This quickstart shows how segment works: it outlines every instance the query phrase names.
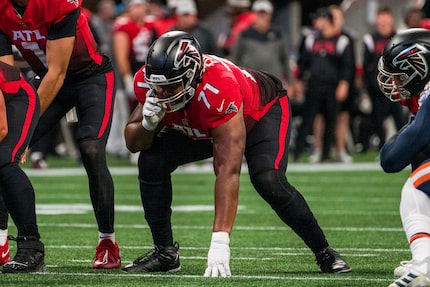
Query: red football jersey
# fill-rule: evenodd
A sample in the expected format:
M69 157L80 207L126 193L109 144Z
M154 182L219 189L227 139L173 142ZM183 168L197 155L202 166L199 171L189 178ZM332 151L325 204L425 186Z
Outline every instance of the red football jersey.
M226 122L239 112L242 105L246 124L251 117L255 122L259 120L273 103L273 101L265 106L261 104L259 88L255 78L248 72L244 70L227 60L211 55L203 55L205 67L202 80L198 85L194 96L184 109L174 112L166 113L162 121L165 126L179 130L188 136L194 139L207 139L211 138L211 130ZM135 76L135 93L137 98L140 103L144 104L146 95L149 88L148 84L144 81L144 68L138 71Z
M0 20L0 30L10 38L11 43L15 45L20 51L24 58L36 73L43 76L47 72L46 54L46 43L49 30L52 24L58 23L66 17L71 12L81 7L81 1L77 0L31 0L26 7L24 14L21 16L15 12L11 1L0 1L0 11L3 11ZM76 40L68 70L69 74L84 75L95 65L100 65L102 61L102 57L96 50L96 43L89 27L86 17L81 13L77 21Z
M139 68L146 60L147 55L149 50L149 47L154 39L150 23L145 23L140 26L137 22L125 17L119 16L115 21L113 25L113 33L122 32L127 34L129 38L129 45L130 49L129 54L129 60L133 68L137 62L138 65L137 68Z

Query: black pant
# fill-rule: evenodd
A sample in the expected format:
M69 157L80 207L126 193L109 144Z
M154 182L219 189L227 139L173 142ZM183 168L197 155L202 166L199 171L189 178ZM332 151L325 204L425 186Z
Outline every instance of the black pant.
M33 87L28 84L23 84L23 88L6 103L7 110L8 134L0 144L0 229L7 229L8 211L18 229L18 236L34 236L39 238L36 222L35 207L35 198L33 186L25 173L19 166L19 159L29 142L38 121L40 110L39 100Z
M79 122L76 132L76 136L82 161L87 173L89 181L90 196L98 225L99 231L109 233L114 231L114 188L112 178L107 166L105 148L111 125L115 91L115 82L113 70L111 72L95 74L87 79L74 83L65 83L52 103L41 117L33 137L31 141L31 145L39 140L43 135L47 134L72 107L76 107Z

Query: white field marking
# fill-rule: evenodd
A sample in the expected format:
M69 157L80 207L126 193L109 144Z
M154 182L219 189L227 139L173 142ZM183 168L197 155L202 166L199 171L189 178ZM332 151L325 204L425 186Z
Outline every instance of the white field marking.
M231 246L231 249L239 251L243 250L248 251L255 251L276 252L280 254L283 252L288 253L288 252L295 253L298 255L304 255L311 254L309 248L277 247L239 247ZM398 248L347 248L336 248L337 251L342 251L342 256L344 252L350 252L347 256L359 256L363 254L370 254L392 252L401 253L406 252L410 252L409 248L400 249ZM90 245L46 245L45 248L56 249L94 249L94 246ZM150 250L154 248L153 246L146 245L144 246L121 246L121 249L134 250ZM180 248L181 250L202 251L207 251L208 247L181 246Z
M283 252L279 253L273 253L273 255L284 256L308 256L309 254L309 252L298 252L300 253L294 252L288 252L286 253ZM381 255L376 253L372 254L368 253L364 254L358 254L352 253L354 254L343 253L342 251L342 256L347 257L376 257ZM236 257L233 259L237 259ZM259 260L258 257L257 260ZM275 259L274 257L273 259ZM182 257L181 258L182 260Z
M93 209L91 204L58 204L60 203L53 204L49 203L47 204L36 204L36 213L39 215L49 215L72 214L81 214L92 213ZM364 215L368 216L377 215L392 215L397 216L399 213L395 211L391 212L367 211L354 211L354 212L338 210L334 210L330 211L324 211L318 212L318 214L325 215L341 215L345 214L352 215ZM213 212L215 206L211 205L179 205L171 207L174 212ZM120 212L136 212L140 213L144 211L141 205L115 205L115 211ZM244 205L238 205L238 212L244 214L254 214L256 211L247 209Z
M36 204L36 213L39 215L48 215L71 214L79 214L92 213L93 209L91 204ZM182 206L173 206L172 210L176 212L192 212L213 211L214 209L213 205L186 205ZM127 212L143 212L142 206L138 205L116 205L115 208L116 211ZM239 205L237 210L241 211L245 210L245 206Z
M346 171L355 171L360 170L369 171L378 170L382 172L382 169L377 161L370 163L354 163L350 164L332 163L314 164L314 165L303 163L290 163L286 171L297 172L303 172ZM25 168L24 170L28 176L69 176L86 175L85 169L82 166L77 168L51 168L43 170ZM213 167L211 163L199 165L195 164L187 165L183 167L179 167L174 173L213 173ZM112 175L138 175L137 167L110 167L109 169ZM245 163L242 167L242 172L247 173L248 169Z
M115 277L119 278L124 277L149 277L185 279L200 279L198 278L204 279L203 275L191 275L173 274L159 273L155 274L141 273L120 273L116 274L108 273L88 273L78 272L74 273L58 272L40 272L38 273L33 273L34 275L45 276L43 275L68 276L78 276L95 277L99 276L110 277ZM237 275L233 275L228 278L237 279L242 279L249 280L247 279L268 280L286 280L303 281L348 281L383 282L389 282L393 280L392 278L388 279L374 278L365 278L340 276L338 277L305 277L307 276L299 277L290 277L289 275L283 276L265 276ZM209 277L203 280L211 280ZM220 280L218 278L214 280Z
M263 258L243 257L234 257L233 260L244 261L250 260L259 261L269 261L276 260L276 258ZM205 256L182 256L181 254L180 259L181 260L207 260L207 257ZM77 263L89 263L93 261L89 259L72 259L66 261Z
M314 212L315 214L320 215L344 215L363 216L375 216L375 215L380 216L384 215L387 216L399 216L399 212L397 211L391 211L393 212L386 211L382 212L376 211L352 211L354 212L348 211L325 210L327 211L322 211ZM311 202L308 199L307 202Z
M403 228L395 228L373 227L323 227L324 230L334 231L363 232L403 232ZM285 227L269 226L235 226L234 229L236 230L253 231L283 231L291 229L285 225ZM55 227L62 228L66 227L81 228L95 228L98 226L95 224L78 224L80 223L72 224L61 224L39 223L38 226L47 227ZM200 230L211 230L212 226L188 226L174 225L173 229ZM118 228L141 229L149 229L148 225L144 224L136 224L132 225L124 224L117 224L116 227Z

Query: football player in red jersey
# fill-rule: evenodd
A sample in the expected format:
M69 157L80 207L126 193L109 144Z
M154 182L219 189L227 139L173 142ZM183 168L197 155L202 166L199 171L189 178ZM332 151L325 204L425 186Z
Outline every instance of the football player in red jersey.
M337 252L329 246L324 234L304 198L288 181L285 174L287 168L291 118L289 100L280 80L269 74L252 70L245 70L222 58L201 53L197 40L186 32L174 31L162 35L150 48L146 64L135 76L135 94L140 103L132 114L125 129L127 147L133 152L141 151L138 165L141 197L146 218L152 233L155 249L148 257L140 257L122 269L127 272L179 271L180 267L178 251L179 245L174 243L170 221L172 196L171 173L180 165L213 157L213 164L215 175L215 215L212 237L204 277L227 277L231 275L229 264L230 254L229 242L238 205L239 179L243 155L247 160L250 178L257 191L271 206L282 220L298 234L315 254L317 263L324 273L350 272L350 267Z
M44 245L40 240L35 211L35 196L33 186L24 171L20 168L19 163L21 156L25 150L36 127L39 117L40 104L34 87L25 80L19 68L0 62L0 183L0 230L7 230L8 210L18 230L16 256L9 262L9 252L7 234L0 238L0 265L3 265L2 273L27 272L38 272L44 270Z
M149 46L156 38L155 32L145 18L147 14L147 7L148 3L144 0L130 0L127 4L127 8L124 15L117 17L113 25L113 46L116 64L123 81L124 89L129 96L133 96L133 78L134 74L145 62Z
M9 1L0 1L0 8L3 13L0 19L0 61L13 65L12 43L16 46L31 67L42 79L37 91L40 98L41 117L31 140L30 146L45 134L71 109L75 106L79 123L76 134L82 161L88 175L90 196L98 226L99 242L96 248L96 256L93 262L93 268L117 268L121 265L119 250L114 234L114 190L112 178L107 166L105 150L106 142L110 130L115 89L113 68L110 59L99 52L85 16L80 13L81 4L79 0L13 0Z

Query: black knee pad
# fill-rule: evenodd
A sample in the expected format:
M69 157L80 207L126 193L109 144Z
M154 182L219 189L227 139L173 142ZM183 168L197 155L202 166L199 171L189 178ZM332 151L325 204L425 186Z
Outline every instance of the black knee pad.
M262 198L264 198L272 207L277 204L281 202L288 203L292 198L296 192L295 188L289 184L284 174L279 170L269 170L251 176L251 181L255 188Z
M93 159L97 158L100 154L104 155L105 151L105 143L102 141L97 139L95 140L86 140L79 142L79 149L83 157L93 158Z

